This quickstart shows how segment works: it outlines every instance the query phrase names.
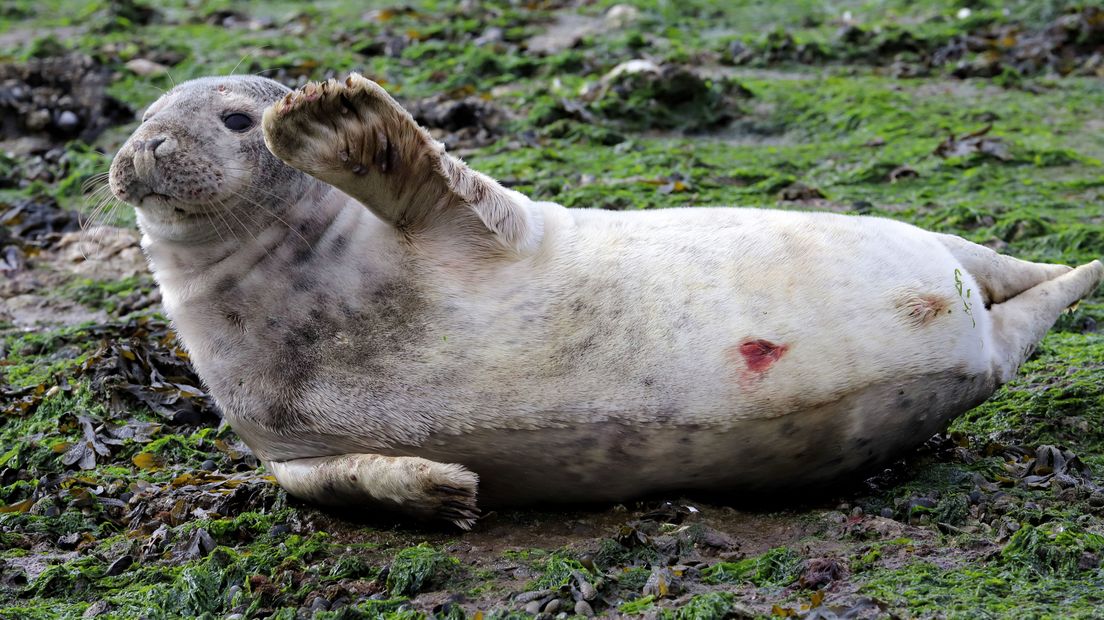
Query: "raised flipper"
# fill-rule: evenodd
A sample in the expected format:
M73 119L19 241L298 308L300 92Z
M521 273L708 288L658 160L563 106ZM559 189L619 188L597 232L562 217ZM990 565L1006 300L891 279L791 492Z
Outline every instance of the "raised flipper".
M534 250L540 238L540 218L529 199L501 186L496 181L467 167L462 161L446 153L442 144L434 139L379 85L355 73L345 80L310 83L269 107L263 117L264 138L270 151L290 165L340 189L407 234L415 236L443 225L455 236L469 233L500 248L523 253Z
M1104 278L1104 265L1099 261L1094 261L1040 283L999 303L993 304L990 309L993 322L993 331L998 349L997 368L998 379L1002 382L1009 380L1063 311L1094 292Z
M440 463L416 457L391 457L369 454L345 454L333 456L266 462L266 466L284 489L296 497L325 505L342 506L374 505L408 514L420 519L445 519L463 529L470 529L480 514L476 506L478 476L460 465Z

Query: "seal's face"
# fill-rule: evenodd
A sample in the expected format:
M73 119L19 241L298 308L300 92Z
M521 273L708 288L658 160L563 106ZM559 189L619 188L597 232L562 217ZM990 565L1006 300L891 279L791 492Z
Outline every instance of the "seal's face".
M304 176L272 155L264 145L260 122L264 108L290 91L275 81L253 76L205 78L182 83L153 103L145 113L140 126L118 152L110 169L110 186L116 197L138 208L140 222L145 232L158 237L179 239L205 237L216 228L238 222L250 226L278 216L283 206L295 200L289 190Z

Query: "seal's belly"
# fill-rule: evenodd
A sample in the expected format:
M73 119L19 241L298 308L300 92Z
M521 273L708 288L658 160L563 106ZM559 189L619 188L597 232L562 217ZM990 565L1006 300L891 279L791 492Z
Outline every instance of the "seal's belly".
M568 427L524 431L487 429L459 435L436 435L420 446L397 449L392 454L421 456L436 461L461 463L479 475L482 504L555 501L619 501L644 494L681 489L707 489L713 491L766 491L780 488L815 485L849 473L865 471L898 457L902 450L914 448L942 428L948 420L982 402L996 386L992 377L950 372L872 385L832 401L775 418L743 419L720 427L678 423L639 425L610 420Z

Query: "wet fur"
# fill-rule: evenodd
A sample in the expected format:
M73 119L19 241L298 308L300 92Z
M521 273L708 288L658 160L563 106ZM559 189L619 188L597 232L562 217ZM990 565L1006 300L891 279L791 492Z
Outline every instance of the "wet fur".
M223 196L225 210L253 210L245 229L219 238L210 219L178 220L155 205L139 208L146 250L177 330L232 426L291 491L318 501L326 489L364 486L333 477L363 466L387 479L425 461L441 487L463 486L470 502L447 518L470 525L477 473L483 500L501 504L540 500L620 500L645 493L679 488L736 489L762 484L809 484L884 462L929 437L951 418L981 402L1012 374L1062 309L1094 290L1104 271L1098 262L1078 269L1016 261L960 239L877 218L745 209L674 209L637 213L572 210L512 193L450 156L377 86L360 78L290 95L260 78L223 78L183 84L157 103L113 165L113 184L126 192L133 143L167 131L205 167L231 162L252 172L239 191L264 187L263 210ZM219 85L242 97L255 115L275 101L264 117L264 140L286 165L264 149L260 129L247 136L227 135L211 114ZM363 498L416 505L415 514L433 514L433 500L414 482L404 491L369 489ZM958 285L974 293L968 315ZM770 356L753 365L746 355Z

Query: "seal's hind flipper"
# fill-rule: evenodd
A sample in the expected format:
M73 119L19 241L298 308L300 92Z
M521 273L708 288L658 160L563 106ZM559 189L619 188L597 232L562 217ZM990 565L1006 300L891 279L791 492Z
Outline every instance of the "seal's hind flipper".
M940 240L965 269L979 284L984 302L987 306L1001 303L1037 285L1071 271L1072 267L1057 264L1035 263L1000 254L984 246L976 244L954 235L939 235Z
M1064 310L1073 306L1080 300L1092 294L1104 278L1104 265L1099 261L1094 261L1035 285L1027 290L991 307L994 335L998 346L997 369L1001 382L1009 380Z
M504 249L526 252L534 248L539 240L539 218L527 197L500 186L496 181L467 167L462 161L446 153L442 144L434 139L382 87L356 73L342 81L311 82L265 110L263 121L264 139L270 151L290 165L340 189L407 234L415 236L447 224L453 234L468 230Z

